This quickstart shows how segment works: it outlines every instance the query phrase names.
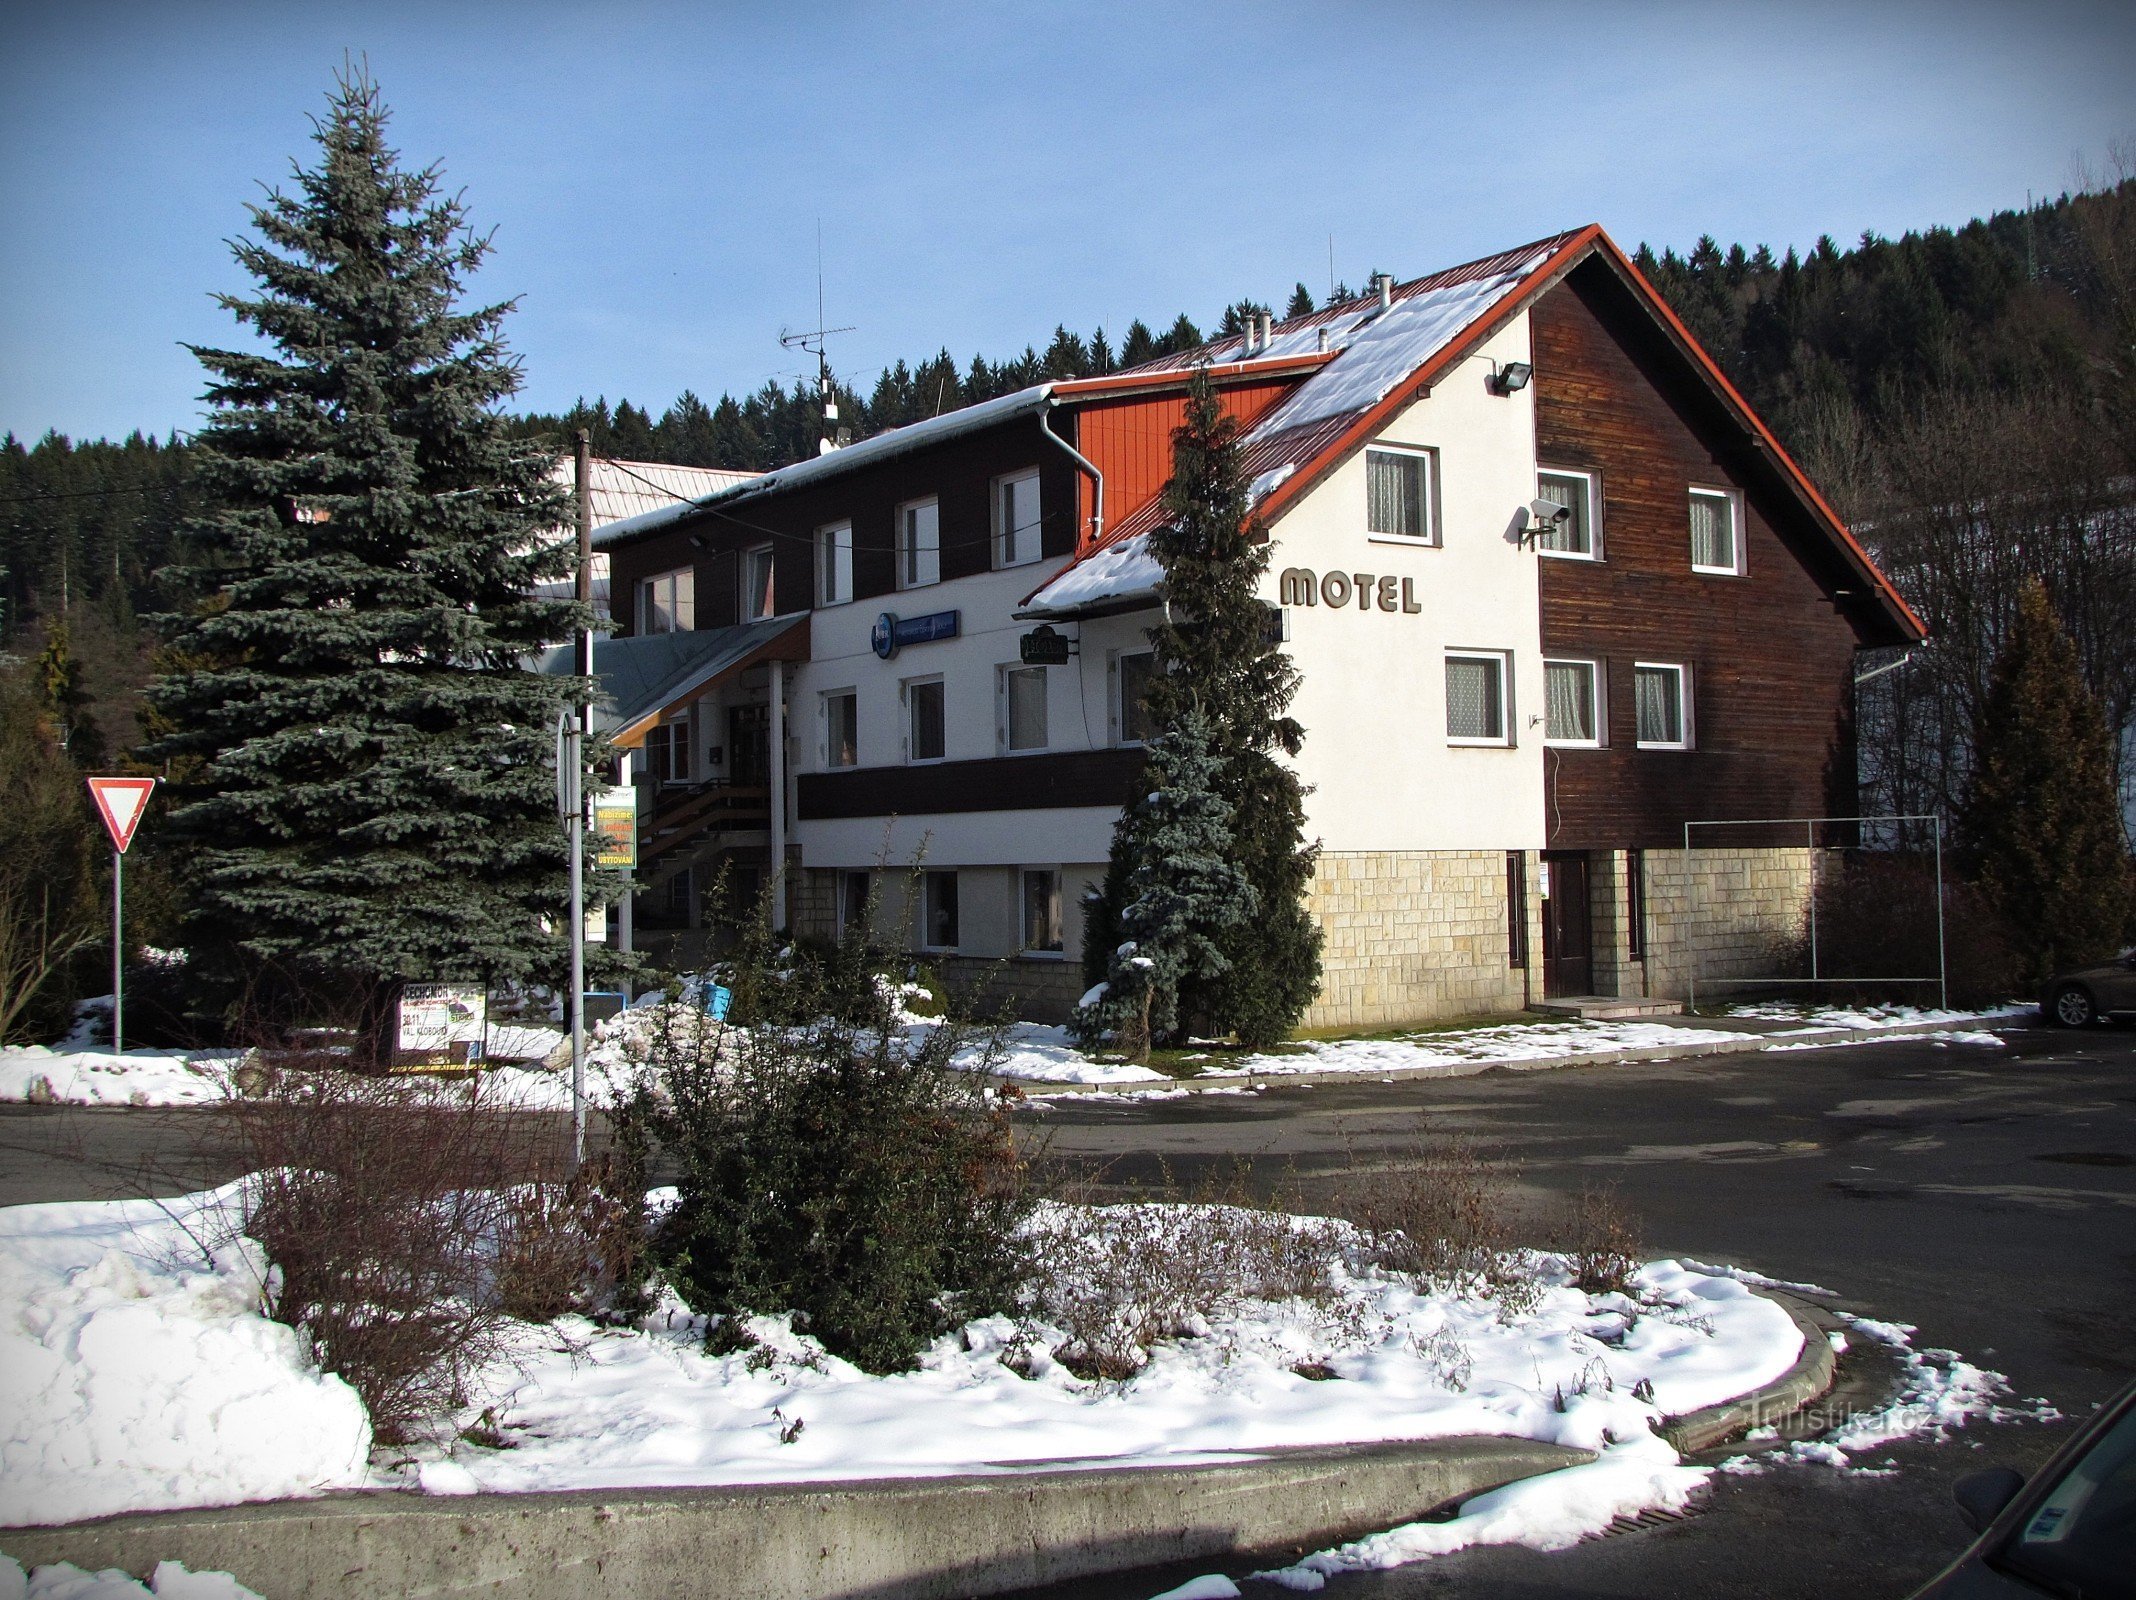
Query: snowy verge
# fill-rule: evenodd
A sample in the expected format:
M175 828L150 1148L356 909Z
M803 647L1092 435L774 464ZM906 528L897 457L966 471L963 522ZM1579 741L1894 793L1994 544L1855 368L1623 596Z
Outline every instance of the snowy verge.
M1556 1021L1509 1024L1398 1037L1310 1041L1297 1053L1256 1054L1204 1072L1204 1077L1306 1075L1329 1072L1364 1073L1480 1063L1534 1061L1609 1050L1632 1050L1738 1040L1741 1034L1697 1027L1634 1021Z
M191 1572L180 1562L160 1561L145 1585L118 1568L91 1573L66 1562L37 1567L26 1575L18 1562L0 1552L0 1600L150 1600L264 1600L258 1593L242 1585L230 1573L217 1571Z
M2016 1001L1979 1009L1948 1009L1899 1004L1871 1003L1854 1006L1835 1006L1783 1001L1770 1001L1729 1006L1723 1015L1753 1020L1796 1023L1802 1031L1833 1029L1879 1029L1905 1027L1939 1028L1966 1021L1989 1021L2037 1015L2038 1007Z
M370 1423L353 1389L313 1365L296 1331L266 1318L262 1302L273 1280L258 1246L236 1234L241 1184L173 1201L82 1202L0 1209L0 1526L57 1523L119 1513L300 1496L369 1482Z

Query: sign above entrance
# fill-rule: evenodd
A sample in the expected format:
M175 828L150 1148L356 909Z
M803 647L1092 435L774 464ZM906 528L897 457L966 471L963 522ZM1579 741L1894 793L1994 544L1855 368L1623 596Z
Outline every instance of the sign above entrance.
M87 785L117 852L123 854L128 848L157 780L152 777L88 777Z
M871 631L870 642L874 653L883 660L890 660L903 646L959 637L960 612L955 609L916 617L901 619L889 612L880 613Z

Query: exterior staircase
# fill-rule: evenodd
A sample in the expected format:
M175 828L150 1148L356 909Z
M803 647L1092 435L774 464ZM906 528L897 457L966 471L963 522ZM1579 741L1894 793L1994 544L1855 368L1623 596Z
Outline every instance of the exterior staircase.
M639 829L637 876L640 894L662 886L684 870L727 847L734 833L769 829L769 790L765 787L712 782L694 785L662 787Z

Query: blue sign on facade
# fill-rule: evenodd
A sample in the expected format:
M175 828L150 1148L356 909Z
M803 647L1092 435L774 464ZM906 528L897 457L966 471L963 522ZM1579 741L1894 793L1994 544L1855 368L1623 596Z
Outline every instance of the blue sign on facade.
M959 637L960 611L949 610L900 620L894 613L884 612L879 615L871 631L870 640L873 651L880 659L889 660L905 645L929 642Z

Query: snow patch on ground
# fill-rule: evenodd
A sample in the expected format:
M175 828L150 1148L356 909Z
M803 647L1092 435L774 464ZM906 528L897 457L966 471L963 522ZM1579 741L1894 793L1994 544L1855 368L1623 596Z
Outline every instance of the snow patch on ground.
M1573 1021L1511 1024L1392 1038L1345 1039L1309 1042L1300 1053L1256 1054L1210 1070L1205 1077L1307 1075L1330 1072L1373 1072L1479 1063L1529 1061L1607 1050L1633 1050L1739 1039L1740 1035L1719 1030L1632 1021Z
M353 1389L313 1365L296 1331L267 1319L262 1307L274 1281L259 1246L236 1235L242 1184L173 1201L83 1202L0 1209L0 1526L56 1523L126 1512L310 1495L369 1481L370 1424Z
M264 1600L258 1593L242 1585L227 1571L191 1572L180 1562L160 1561L145 1586L117 1568L91 1573L66 1562L34 1568L26 1575L18 1562L0 1553L0 1600L179 1600Z
M1730 1017L1796 1023L1805 1030L1839 1028L1939 1027L1956 1022L2036 1015L2037 1006L2015 1002L1975 1010L1953 1010L1901 1004L1871 1003L1853 1006L1822 1006L1784 1000L1733 1005L1724 1014Z
M209 1103L225 1098L229 1072L246 1054L235 1050L204 1051L128 1050L122 1056L92 1044L64 1042L56 1046L29 1045L0 1048L0 1101L49 1101L93 1105L184 1105Z

